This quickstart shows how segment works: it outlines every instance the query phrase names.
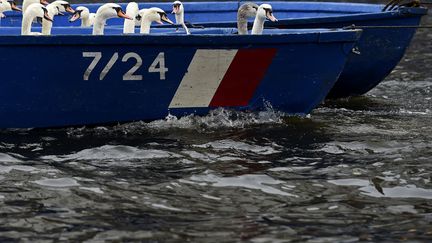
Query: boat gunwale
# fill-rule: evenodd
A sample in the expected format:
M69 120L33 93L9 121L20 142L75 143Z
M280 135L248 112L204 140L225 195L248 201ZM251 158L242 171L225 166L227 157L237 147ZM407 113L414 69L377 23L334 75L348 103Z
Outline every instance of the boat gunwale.
M410 18L419 16L423 16L428 14L428 8L403 8L397 11L385 12L362 13L345 15L335 16L309 17L304 17L300 18L296 17L292 18L279 18L277 22L271 22L269 21L266 25L266 27L277 27L281 25L290 26L296 25L311 24L338 23L342 22L363 21L376 20L381 19L385 20L405 18ZM215 22L194 22L193 24L198 26L201 25L208 27L215 27L232 25L236 22L232 21L219 21ZM172 26L164 25L155 25L154 28L172 28ZM249 23L249 25L253 23L252 19Z
M304 33L300 32L294 33L276 33L260 35L254 35L216 34L172 35L167 34L143 35L106 35L102 36L84 35L62 35L40 36L0 35L0 46L39 45L113 45L117 44L128 45L132 45L175 46L219 46L224 47L228 45L260 45L289 44L328 43L353 42L357 41L360 37L362 30L358 29L350 30L338 30L330 31L308 32Z

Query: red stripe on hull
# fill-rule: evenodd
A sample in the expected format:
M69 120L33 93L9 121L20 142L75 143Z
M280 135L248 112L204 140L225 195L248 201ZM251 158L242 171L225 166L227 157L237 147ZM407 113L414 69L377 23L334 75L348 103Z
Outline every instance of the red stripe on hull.
M235 57L223 79L210 103L209 107L228 106L247 106L252 98L257 88L269 67L276 53L277 49L240 49L237 53Z

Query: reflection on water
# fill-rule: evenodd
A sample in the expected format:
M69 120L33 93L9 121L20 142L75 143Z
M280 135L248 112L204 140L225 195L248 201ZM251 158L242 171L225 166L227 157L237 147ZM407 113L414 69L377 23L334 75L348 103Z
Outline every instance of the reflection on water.
M297 241L320 242L387 241L429 241L432 237L432 72L430 30L419 30L415 40L404 59L386 81L364 97L327 101L308 118L287 117L271 109L255 114L218 110L205 117L169 118L149 123L136 123L107 127L58 129L54 130L16 130L0 131L0 241L172 241L226 242L244 240L254 242L276 242Z

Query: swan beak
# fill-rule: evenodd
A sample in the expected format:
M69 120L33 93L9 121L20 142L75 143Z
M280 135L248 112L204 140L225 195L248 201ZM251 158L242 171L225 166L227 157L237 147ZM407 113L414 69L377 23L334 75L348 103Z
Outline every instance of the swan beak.
M77 11L70 17L69 22L73 22L79 19L80 17L80 13L81 12Z
M21 12L22 10L21 9L17 7L16 3L13 1L11 3L11 8L13 11L17 11Z
M75 11L72 7L71 9L71 6L67 5L69 6L66 6L65 11L66 9L66 12L73 14L75 13Z
M160 20L158 23L160 24L164 24L162 22L163 22L170 23L168 24L174 25L174 23L170 20L168 18L165 14L161 15L161 17L162 23Z
M118 15L118 17L126 19L132 20L134 19L125 14L125 12L121 11L119 11L117 15Z
M173 5L173 9L172 14L177 14L178 13L180 8L179 5Z
M44 0L40 0L40 3L43 5L47 5L50 3L48 1Z
M273 22L277 22L278 21L271 12L267 12L266 16L268 20L272 21Z
M45 11L44 16L43 18L48 21L53 22L53 19L49 17L48 12L46 12Z

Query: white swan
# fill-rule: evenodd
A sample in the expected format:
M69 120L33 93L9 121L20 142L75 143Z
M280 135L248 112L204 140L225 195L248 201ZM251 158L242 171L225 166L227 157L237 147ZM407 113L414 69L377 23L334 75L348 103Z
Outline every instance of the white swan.
M96 14L94 13L90 13L89 9L88 8L83 6L78 6L80 7L77 7L74 13L71 17L69 21L72 22L77 21L75 20L81 19L81 27L88 27L93 26L95 20Z
M127 5L126 10L126 15L127 15L133 18L133 20L126 19L124 20L123 33L127 34L134 33L135 33L135 27L139 21L135 19L139 12L139 8L137 3L135 2L131 2Z
M50 3L45 0L23 0L22 7L22 12L25 13L25 12L30 5L34 3L39 3L43 5L47 5Z
M183 2L177 1L176 0L173 4L173 9L172 13L175 14L176 22L176 24L181 25L185 30L187 34L190 34L190 32L185 23L184 22L184 7L182 3Z
M10 11L21 11L21 9L17 7L17 6L14 0L0 0L0 18L4 18L5 17L3 13L3 12Z
M118 17L128 19L133 19L131 17L127 16L120 6L120 5L112 3L108 3L103 5L97 10L92 34L95 35L103 35L104 33L104 28L107 19L114 18Z
M263 4L259 6L255 20L253 25L252 32L253 35L258 35L262 34L264 27L264 23L266 19L267 19L273 22L276 22L277 20L273 15L272 6L268 4Z
M150 32L150 27L152 22L156 22L160 24L164 24L162 23L165 22L171 24L175 24L170 20L169 20L166 14L163 10L159 8L153 7L154 8L144 9L140 10L138 15L137 18L141 20L141 24L140 31L141 34L149 34Z
M53 23L54 17L57 15L63 15L64 12L74 13L75 11L73 10L68 2L61 0L57 0L47 5L46 8L48 11L48 15L51 19L51 21L43 20L42 21L42 34L45 35L50 35Z
M41 33L37 32L31 32L32 23L37 17L42 18L48 21L52 21L52 20L48 15L48 11L43 5L38 3L34 3L27 7L27 10L24 12L23 17L21 32L21 35L41 35Z
M237 22L238 34L241 35L247 35L248 33L248 26L247 28L248 22L248 18L251 18L256 17L257 12L259 7L257 4L251 2L247 2L239 7L237 15Z

